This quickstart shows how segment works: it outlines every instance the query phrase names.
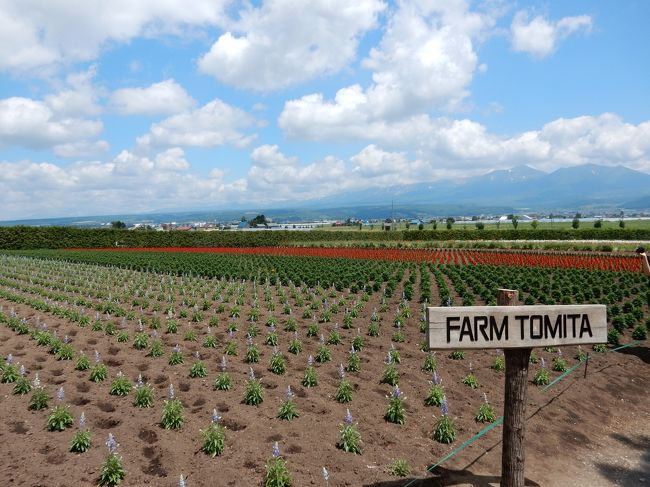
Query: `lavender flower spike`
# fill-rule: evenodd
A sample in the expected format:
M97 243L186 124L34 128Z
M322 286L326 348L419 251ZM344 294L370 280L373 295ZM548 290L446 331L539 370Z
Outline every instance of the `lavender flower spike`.
M309 355L307 362L307 363L309 367L313 366L314 360L312 356L313 355Z
M115 453L119 445L116 441L112 433L109 433L107 441L105 443L108 449L110 455L111 454Z
M136 388L140 388L143 387L144 384L143 379L141 374L139 374L138 377L136 384Z
M546 368L546 364L544 359L542 356L541 360L541 364L540 362L541 368Z
M32 383L34 388L38 388L42 385L41 384L38 373L36 373L34 379Z
M432 383L435 385L440 385L442 381L440 377L435 370L433 374Z
M100 363L101 361L101 357L100 353L96 350L94 352L94 358L96 363Z
M275 459L276 458L280 456L280 451L279 446L277 441L276 441L272 449L272 455Z
M291 400L294 396L295 395L291 389L290 385L287 386L286 396L287 400Z
M65 398L65 394L64 389L62 386L57 392L57 399L62 402Z
M393 390L391 394L393 398L397 399L401 399L403 396L403 394L398 385L396 385Z
M175 393L174 389L173 384L170 383L168 390L168 397L170 400L174 400L175 398Z
M449 411L448 406L448 404L446 396L444 396L442 401L441 408L441 412L443 416L447 416Z
M26 375L26 371L25 366L21 364L19 371L21 377L24 377Z
M86 424L86 421L85 412L82 412L80 417L79 420L79 428L81 429L85 428Z
M251 380L255 380L256 377L253 369L250 366L249 379Z
M329 474L328 470L324 467L322 469L322 474L323 478L327 483L329 480Z
M183 474L181 474L179 480L178 487L187 487L187 485L184 477Z
M345 377L345 370L343 364L340 364L338 372L339 378L342 379Z
M222 372L225 372L227 367L227 361L225 356L222 356L221 363L220 362L220 367Z
M346 411L346 414L344 418L344 423L347 425L351 425L353 422L353 418L348 408Z
M221 420L221 416L218 413L217 408L213 409L212 417L212 421L213 423L217 423Z
M6 363L10 365L13 364L14 358L13 360L13 355L10 353L6 358Z

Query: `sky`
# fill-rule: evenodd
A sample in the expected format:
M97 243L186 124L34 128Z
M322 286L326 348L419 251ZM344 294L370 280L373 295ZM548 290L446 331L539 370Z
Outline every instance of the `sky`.
M258 1L197 0L0 0L0 220L237 207L260 208L370 188L468 177L525 164L546 171L589 163L624 166L650 173L650 2L643 0L516 1L512 0L280 0Z

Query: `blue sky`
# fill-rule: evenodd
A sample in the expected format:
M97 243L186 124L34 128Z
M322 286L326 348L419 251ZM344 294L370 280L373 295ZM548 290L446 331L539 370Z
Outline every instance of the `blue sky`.
M587 163L626 166L650 173L649 25L650 1L485 1L281 0L256 2L196 0L190 4L179 0L122 0L50 1L4 0L0 2L0 219L137 212L165 209L200 209L273 205L373 187L468 177L494 170L525 164L547 171Z

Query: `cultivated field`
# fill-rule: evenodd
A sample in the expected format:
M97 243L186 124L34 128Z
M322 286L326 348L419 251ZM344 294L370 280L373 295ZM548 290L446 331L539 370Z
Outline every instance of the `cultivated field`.
M253 253L38 251L0 254L0 352L2 360L0 408L4 423L0 433L0 472L8 485L41 486L97 485L108 453L105 443L110 432L120 446L115 450L126 472L122 485L178 485L182 473L190 486L227 485L263 486L275 443L294 485L361 486L492 485L500 472L499 418L503 410L503 356L498 352L460 350L447 354L426 352L423 310L427 305L495 305L497 288L519 289L522 304L607 303L611 343L591 348L536 349L530 367L528 476L533 485L643 485L648 459L640 456L649 441L650 360L646 339L650 297L647 280L626 257L442 252L439 259L378 255L282 256L258 249ZM494 428L429 474L425 469L496 421ZM90 431L91 445L83 454L70 452L71 439L80 431ZM50 420L56 407L70 412L73 423L61 429ZM225 434L224 448L206 446L203 432ZM44 393L49 400L35 408L34 393ZM586 379L583 375L586 354L591 354ZM87 423L78 427L82 412Z

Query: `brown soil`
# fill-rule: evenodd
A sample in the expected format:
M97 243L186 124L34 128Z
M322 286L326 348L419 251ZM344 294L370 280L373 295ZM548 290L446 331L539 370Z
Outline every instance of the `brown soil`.
M490 369L495 354L487 351L466 352L464 361L454 361L439 352L438 365L459 436L452 445L440 445L430 438L439 409L423 406L430 375L420 370L425 354L419 350L422 337L418 330L419 304L411 303L413 314L404 330L408 341L395 345L401 351L400 386L406 396L406 425L389 424L383 419L390 387L379 382L392 335L392 319L400 291L390 300L391 310L383 315L380 338L365 337L361 372L347 375L356 388L353 402L341 405L334 400L338 363L346 363L349 345L359 326L364 336L373 308L378 306L379 294L374 294L351 330L340 329L344 344L331 346L333 361L318 366L319 386L308 390L300 385L308 354L316 355L318 340L304 335L310 321L297 318L304 352L296 356L285 352L291 335L281 327L286 320L279 303L273 315L279 318L280 347L288 360L288 372L280 377L267 370L272 348L264 345L266 312L262 305L257 344L263 355L253 369L264 385L264 401L258 408L241 404L249 367L244 361L246 320L249 304L242 306L241 319L226 319L224 314L216 331L222 345L226 336L225 323L238 322L238 356L229 358L229 371L235 382L231 391L213 391L212 386L223 350L201 347L207 321L195 325L199 342L182 342L185 323L173 337L160 332L167 348L164 357L151 358L131 347L135 325L130 323L130 343L119 344L116 339L50 315L41 317L60 337L74 333L72 345L90 356L98 349L109 368L109 379L96 385L88 380L88 372L74 371L74 361L58 361L31 340L0 326L0 353L26 366L31 379L36 371L52 396L61 385L76 419L84 410L92 433L93 448L78 456L67 451L75 428L58 433L45 431L46 411L28 411L29 396L12 395L13 384L0 384L0 484L10 486L95 486L106 451L104 443L109 432L115 434L127 474L122 486L175 486L182 472L191 486L261 486L273 442L277 441L296 486L325 485L320 473L324 465L330 472L329 486L404 486L414 477L420 477L411 486L497 486L500 469L500 426L427 475L426 468L484 427L473 420L485 393L501 415L504 375ZM581 369L547 391L529 384L526 485L557 486L650 485L650 354L647 345L604 354L592 354L586 379ZM157 389L154 408L142 410L132 406L133 394L120 398L109 395L110 382L119 370L134 381L139 373ZM215 459L201 453L200 430L207 427L214 407L219 409L227 430L226 451ZM179 431L167 431L159 426L163 398L171 381L185 408L185 422ZM363 455L348 454L337 448L338 431L348 407L362 436ZM300 417L288 423L276 418L287 384L294 389ZM188 373L194 350L200 351L210 373L206 379L189 379ZM398 479L387 472L387 466L398 458L407 460L414 471L410 477ZM27 306L0 300L6 311L12 307L33 326L37 313ZM168 366L169 348L178 342L185 353L184 365ZM471 361L481 386L475 391L461 383ZM326 334L343 316L342 310L320 328ZM565 357L573 364L574 348L565 348ZM553 355L537 350L550 363Z

